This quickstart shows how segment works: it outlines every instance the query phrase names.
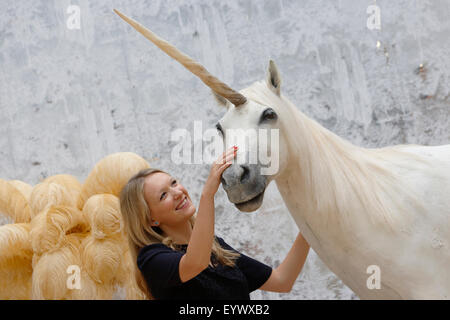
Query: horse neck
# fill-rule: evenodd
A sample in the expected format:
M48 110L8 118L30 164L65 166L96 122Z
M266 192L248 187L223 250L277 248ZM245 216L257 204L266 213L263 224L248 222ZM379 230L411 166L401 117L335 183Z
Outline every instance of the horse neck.
M276 95L262 82L258 82L244 90L243 94L258 103L274 107L281 118L281 134L288 147L286 158L287 166L275 179L277 186L294 218L319 220L320 223L339 222L349 228L356 223L369 221L391 226L402 222L403 216L394 214L400 208L404 209L405 191L408 187L392 170L395 162L401 166L411 161L410 157L397 150L380 151L379 149L366 149L358 147L339 137L305 115L285 97ZM414 196L407 199L414 203Z
M373 172L377 171L382 172L383 168L371 161L366 161L370 155L370 151L353 145L328 130L296 109L292 109L292 118L296 123L290 123L289 128L295 128L295 131L288 132L287 136L289 149L288 164L285 170L276 180L281 193L289 193L282 196L285 200L293 202L290 208L296 208L295 212L290 213L294 215L301 215L304 220L313 219L320 223L331 223L335 222L343 224L361 218L351 216L366 209L363 208L368 186L374 187L370 191L376 193L374 182ZM366 188L365 193L359 188Z

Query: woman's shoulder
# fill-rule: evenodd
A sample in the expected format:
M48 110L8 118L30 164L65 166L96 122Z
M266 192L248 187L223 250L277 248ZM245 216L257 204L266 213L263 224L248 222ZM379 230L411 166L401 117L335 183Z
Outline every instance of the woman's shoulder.
M154 255L155 254L161 252L172 252L176 253L177 251L162 243L153 243L148 245L147 245L140 249L138 253L138 257L141 256L147 256L150 254Z
M166 245L165 245L161 243L154 243L146 246L140 249L138 253L137 260L137 264L139 268L140 269L141 269L143 265L152 259L156 256L162 253L169 254L180 254L180 252L174 250Z

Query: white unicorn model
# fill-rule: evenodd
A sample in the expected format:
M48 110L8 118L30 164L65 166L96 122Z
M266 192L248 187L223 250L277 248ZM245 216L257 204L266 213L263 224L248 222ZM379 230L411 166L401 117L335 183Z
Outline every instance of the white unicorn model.
M258 82L239 92L233 90L210 74L200 65L135 21L115 11L126 21L160 48L196 75L221 97L228 110L217 126L227 144L226 130L235 128L248 129L279 129L279 141L268 141L277 144L280 155L278 172L270 176L261 174L261 164L233 164L224 172L222 183L230 201L240 210L247 212L257 210L263 201L264 192L271 181L275 181L287 207L305 238L324 263L349 287L362 299L450 299L450 145L430 147L415 145L404 145L375 149L367 149L353 145L334 134L303 114L280 93L281 77L275 65L271 60L266 80ZM381 286L372 286L371 271L376 270Z

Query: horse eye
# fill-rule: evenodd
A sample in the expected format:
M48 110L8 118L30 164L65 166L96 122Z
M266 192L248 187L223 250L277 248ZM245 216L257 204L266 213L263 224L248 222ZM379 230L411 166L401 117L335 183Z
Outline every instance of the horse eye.
M261 117L263 121L266 120L276 120L278 117L274 110L272 108L268 108L270 109L267 109L263 112L262 117Z

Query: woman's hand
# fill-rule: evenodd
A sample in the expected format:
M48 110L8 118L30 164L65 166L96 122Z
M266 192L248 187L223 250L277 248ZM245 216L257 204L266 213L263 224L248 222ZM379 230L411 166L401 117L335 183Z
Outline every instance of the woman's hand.
M279 292L290 292L298 276L302 269L309 251L310 247L309 245L300 232L297 237L283 262L276 268L272 270L272 274L269 278L259 289L268 291Z
M209 176L205 184L203 189L203 193L212 196L214 196L217 191L221 181L220 182L223 172L232 164L232 160L236 155L238 147L234 146L225 152L212 164Z

